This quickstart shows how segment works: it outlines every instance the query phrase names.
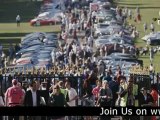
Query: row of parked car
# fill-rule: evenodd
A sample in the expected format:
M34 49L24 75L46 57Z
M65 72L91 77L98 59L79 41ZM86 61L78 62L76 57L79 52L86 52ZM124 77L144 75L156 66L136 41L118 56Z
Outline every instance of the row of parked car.
M117 65L119 65L124 73L125 76L129 76L129 70L132 66L137 65L143 65L143 61L137 59L135 52L134 42L134 38L132 36L132 29L128 26L124 26L123 21L123 16L121 16L118 14L116 12L115 8L112 8L110 3L108 2L98 2L99 6L100 6L98 11L95 13L94 13L96 17L96 21L94 25L95 37L96 35L95 45L97 49L107 49L107 56L100 57L99 61L100 60L103 60L106 65L107 69L108 68L112 67L113 72L116 74Z
M160 31L156 32L153 33L152 31L150 34L146 35L143 37L142 36L142 40L144 40L147 44L152 45L160 45Z
M35 32L37 33L33 33L26 35L23 39L22 37L21 44L21 49L16 54L17 57L16 62L16 66L19 70L19 68L24 69L30 69L34 67L38 69L44 67L42 68L46 68L48 64L48 66L52 65L52 53L53 51L54 53L58 46L58 39L56 34L51 33L47 33Z
M30 21L30 25L33 26L37 26L48 25L52 25L61 23L62 14L65 8L65 7L62 1L64 0L59 1L61 0L54 0L50 2L45 2L41 7L39 14L35 18Z

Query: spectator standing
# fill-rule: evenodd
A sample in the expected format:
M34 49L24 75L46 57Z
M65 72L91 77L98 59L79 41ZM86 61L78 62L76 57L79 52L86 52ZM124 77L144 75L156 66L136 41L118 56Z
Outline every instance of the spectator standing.
M61 81L58 83L60 90L60 91L63 95L64 93L65 98L68 103L69 99L68 92L64 87L64 85L63 81Z
M84 82L83 87L83 95L82 99L84 104L84 106L94 106L94 102L92 96L92 86L90 84L89 80L86 79ZM86 120L93 120L92 116L86 116Z
M153 106L157 107L158 105L158 90L156 86L157 85L152 84L154 85L151 85L151 93L150 93L153 98L154 102L153 100ZM152 116L152 120L157 120L156 117L157 116Z
M144 26L144 32L146 32L148 27L147 28L147 23L144 23L143 28Z
M92 35L91 34L88 38L88 45L91 47L93 47L93 41L94 39Z
M152 65L154 56L154 51L152 47L150 49L150 62Z
M13 86L8 88L5 94L5 102L6 106L11 107L21 106L23 102L24 98L24 93L22 89L18 86L18 82L15 78L14 80L13 78L12 83ZM14 120L12 119L16 120L19 120L19 116L9 116L9 120Z
M107 81L105 79L102 83L102 88L100 89L99 96L99 102L100 106L110 106L112 101L112 97L113 98L111 89L110 89Z
M118 97L117 93L119 88L119 85L117 81L115 80L118 78L114 77L113 81L111 78L111 81L109 83L109 87L112 91L113 96L112 105L115 106L116 101Z
M102 84L102 87L99 93L99 98L98 103L101 107L110 106L111 106L113 96L112 93L111 89L110 89L107 81L105 79ZM105 116L101 117L100 116L101 120L110 120L111 118L111 116L106 116L104 117Z
M4 101L4 96L1 90L0 92L0 107L4 107L5 106ZM0 120L3 120L3 116L0 116Z
M66 102L65 97L63 93L61 93L61 90L59 86L57 85L53 86L52 87L53 90L51 91L53 91L50 96L49 98L49 102L48 102L50 106L60 107L64 107L66 104ZM54 119L54 120L58 119L56 120L64 120L64 116L51 116L47 118L49 119L48 120Z
M40 98L40 92L41 91L37 90L37 85L36 81L32 81L29 85L30 89L27 91L26 92L24 101L24 105L27 106L31 106L35 107L36 106L40 106L40 101L41 103ZM29 118L32 120L40 120L39 116L33 116Z
M68 105L72 107L75 106L76 106L76 101L78 97L77 93L75 89L71 87L71 84L68 80L65 84L66 89L68 92L69 100Z
M51 94L49 98L49 103L48 101L49 105L54 106L60 107L64 107L66 105L65 101L66 103L65 98L65 97L63 93L61 93L61 90L59 86L57 85L53 86L52 85L52 89L53 89Z
M17 43L15 46L15 52L17 52L21 49L19 45Z
M96 82L97 86L93 88L92 93L94 97L95 101L96 104L99 97L99 92L101 88L102 84L100 80L97 80Z
M11 43L8 51L9 53L9 59L12 60L14 55L14 49L12 44Z
M149 70L151 74L152 73L154 72L154 68L153 64L150 64Z
M144 86L141 90L141 92L139 96L139 106L145 107L149 107L153 106L154 100L150 93L147 93L147 90ZM151 120L151 116L144 116L144 120Z
M155 28L153 23L151 23L150 28L151 32L154 32Z
M66 103L71 107L77 106L76 105L76 100L78 99L78 95L75 89L71 87L71 84L68 80L65 84L66 89L68 92L69 101ZM75 118L72 116L68 116L68 120L72 120Z
M20 27L21 18L20 15L17 15L16 18L17 27Z
M135 14L140 14L140 10L138 6L137 5L135 12L137 13Z
M129 8L128 13L129 20L130 19L132 19L132 12Z
M119 89L117 93L118 93L118 98L116 102L116 106L117 106L125 107L126 105L126 101L127 103L126 99L125 95L126 95L127 88L127 84L125 80L123 79L121 79Z
M107 80L108 82L112 81L112 78L109 72L108 73L107 71L106 76L103 77L103 80Z

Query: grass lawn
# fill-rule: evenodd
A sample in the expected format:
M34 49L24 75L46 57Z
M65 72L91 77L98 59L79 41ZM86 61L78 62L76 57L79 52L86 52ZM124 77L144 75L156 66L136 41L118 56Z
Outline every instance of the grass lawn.
M134 24L139 32L140 34L140 38L136 40L136 46L140 47L144 47L146 44L145 42L140 39L145 35L143 28L143 24L146 22L148 25L148 29L150 26L150 25L152 21L153 23L152 18L159 18L160 2L159 0L119 0L118 5L122 7L128 7L126 8L131 9L133 14L135 13L135 10L137 6L140 8L140 12L142 17L142 19L141 23L135 23L134 20L135 19L129 20L129 23ZM156 71L156 72L160 72L160 53L157 53L155 56L154 60L154 64ZM141 56L140 59L142 59L144 61L144 65L147 66L150 64L149 55L145 56ZM157 23L157 21L155 22L154 23L156 31L160 31L160 27ZM147 32L146 34L148 34L150 32L149 28Z
M35 17L39 12L40 6L41 6L41 2L10 2L12 3L8 3L0 4L0 16L1 14L0 21L0 43L2 44L5 51L6 52L10 43L14 44L19 43L20 43L21 38L25 36L26 34L34 32L57 32L61 29L60 28L58 25L52 26L46 26L34 27L30 26L29 21ZM21 16L22 22L20 27L17 27L15 21L15 19L17 15L18 14Z

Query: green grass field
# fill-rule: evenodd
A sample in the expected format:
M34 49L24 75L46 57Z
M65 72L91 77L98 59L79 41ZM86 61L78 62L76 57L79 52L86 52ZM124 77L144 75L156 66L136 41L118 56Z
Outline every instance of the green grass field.
M146 44L145 42L141 40L141 38L145 35L143 28L143 24L146 22L148 24L148 28L150 27L151 22L153 22L152 19L153 18L158 18L158 17L160 18L159 14L160 6L160 1L158 0L119 0L118 5L122 7L128 7L126 8L131 9L133 14L135 13L135 10L137 6L140 8L140 12L142 17L142 19L141 23L135 23L134 20L135 19L129 20L129 23L134 24L139 32L140 34L140 38L139 37L136 41L136 46L140 47L144 47ZM160 53L157 53L155 56L154 60L154 64L156 72L160 72ZM145 56L141 56L140 59L142 59L144 61L144 65L147 66L150 64L149 55ZM155 22L154 23L156 31L160 31L160 27L157 23L157 21ZM150 31L149 28L148 30L146 34L148 34Z
M4 47L5 52L7 52L8 47L11 42L13 44L20 43L21 38L25 36L26 34L34 32L58 32L60 29L58 25L52 26L46 26L34 27L30 26L29 21L35 17L39 12L40 6L41 6L41 2L10 2L8 3L0 4L0 16L1 14L0 21L0 42ZM15 21L15 19L17 15L18 14L21 16L22 22L20 27L17 27Z

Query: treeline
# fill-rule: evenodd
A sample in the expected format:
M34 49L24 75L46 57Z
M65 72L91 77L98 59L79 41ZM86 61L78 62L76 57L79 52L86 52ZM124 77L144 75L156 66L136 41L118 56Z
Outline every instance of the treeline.
M6 3L19 2L33 2L44 1L42 0L0 0L0 3Z

